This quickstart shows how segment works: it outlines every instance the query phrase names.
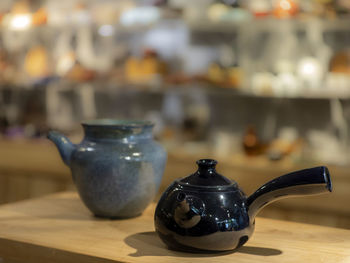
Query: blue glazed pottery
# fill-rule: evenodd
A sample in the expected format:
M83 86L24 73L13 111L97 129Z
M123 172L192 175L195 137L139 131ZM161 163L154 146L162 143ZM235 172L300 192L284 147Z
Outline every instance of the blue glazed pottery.
M154 198L158 190L164 171L166 160L166 153L162 146L153 140L152 133L153 124L146 121L130 121L104 119L89 121L82 123L85 135L81 143L75 145L70 142L68 138L55 131L49 132L48 138L55 143L65 164L70 167L74 181L80 196L87 207L97 216L112 218L128 218L140 215L147 206Z
M263 185L249 197L245 195L235 182L217 173L215 169L216 161L208 158L197 161L199 168L195 173L185 178L174 181L163 194L156 208L155 215L155 229L162 240L170 249L190 252L215 251L226 251L238 248L248 241L255 228L255 216L263 207L278 199L290 196L308 195L332 191L331 179L327 168L323 166L298 171L277 178Z

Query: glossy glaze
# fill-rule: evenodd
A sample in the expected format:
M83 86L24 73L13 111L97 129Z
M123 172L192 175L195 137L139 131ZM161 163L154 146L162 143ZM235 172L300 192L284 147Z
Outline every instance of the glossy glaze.
M80 196L87 207L97 216L113 218L125 218L140 215L147 206L154 198L160 184L165 166L166 154L162 147L152 139L152 124L147 122L116 121L112 120L95 120L83 124L85 135L81 143L74 145L64 136L56 132L50 132L48 136L57 146L64 162L71 168L72 176Z
M303 170L282 176L271 181L260 187L257 191L247 198L235 181L231 181L215 171L216 160L205 159L197 161L198 169L194 174L182 179L174 181L163 194L157 206L154 219L156 231L160 237L170 249L194 252L208 251L223 251L236 249L248 241L254 230L255 224L255 216L261 208L275 200L292 195L307 195L331 191L331 181L327 167L319 167Z

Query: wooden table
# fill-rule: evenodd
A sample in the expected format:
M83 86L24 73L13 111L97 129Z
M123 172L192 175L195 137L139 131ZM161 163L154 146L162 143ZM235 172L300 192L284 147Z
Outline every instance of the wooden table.
M350 262L350 230L332 228L260 218L256 219L256 230L251 240L243 247L234 253L204 254L194 254L171 251L166 248L154 232L153 220L154 204L150 205L141 217L125 220L117 220L97 219L85 208L76 193L67 192L48 196L47 197L0 206L0 262L83 262L87 263L94 262L192 262L248 262Z

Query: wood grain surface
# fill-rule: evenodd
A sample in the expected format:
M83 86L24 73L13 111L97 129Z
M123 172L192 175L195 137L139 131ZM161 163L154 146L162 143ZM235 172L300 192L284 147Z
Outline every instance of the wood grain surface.
M154 204L150 205L143 215L134 219L120 220L112 220L96 218L85 208L76 193L66 192L41 198L0 206L0 262L109 262L201 262L263 262L350 262L350 230L340 229L261 218L257 218L255 233L245 246L235 252L210 254L196 254L176 252L168 250L155 233L153 223Z

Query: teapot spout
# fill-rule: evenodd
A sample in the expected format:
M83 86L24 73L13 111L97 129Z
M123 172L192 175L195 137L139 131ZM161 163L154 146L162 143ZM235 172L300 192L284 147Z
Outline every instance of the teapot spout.
M54 131L50 131L47 136L47 138L54 142L59 151L61 157L64 163L68 166L70 166L70 162L72 153L75 148L75 146L67 137L63 135L58 132Z
M298 196L319 194L332 191L332 183L328 169L324 166L302 170L290 173L274 179L263 185L250 196L247 198L248 212L251 223L253 222L258 212L265 206L279 199L291 196Z

